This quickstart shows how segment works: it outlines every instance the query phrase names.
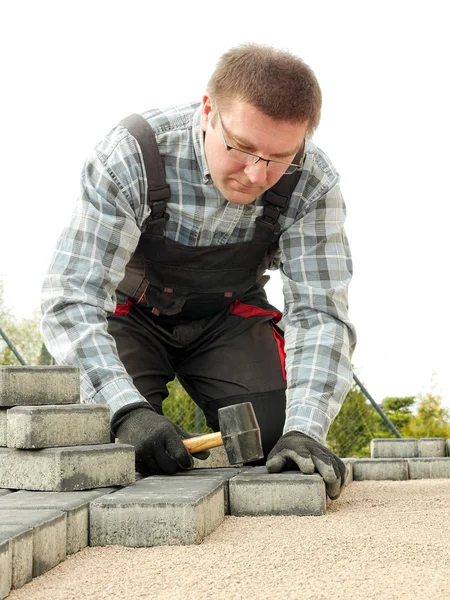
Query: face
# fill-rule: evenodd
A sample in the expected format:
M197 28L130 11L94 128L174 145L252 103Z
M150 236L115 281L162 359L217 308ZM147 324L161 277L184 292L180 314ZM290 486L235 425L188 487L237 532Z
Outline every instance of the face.
M249 103L238 100L234 100L223 108L219 106L225 136L229 145L239 149L262 157L288 163L292 162L303 142L307 131L307 123L299 124L273 120ZM237 204L249 204L277 182L283 176L278 172L273 172L267 169L267 163L263 161L250 165L242 164L231 159L224 144L216 110L214 125L212 123L214 113L211 98L206 94L203 99L201 123L204 134L204 144L207 163L214 184L229 202Z

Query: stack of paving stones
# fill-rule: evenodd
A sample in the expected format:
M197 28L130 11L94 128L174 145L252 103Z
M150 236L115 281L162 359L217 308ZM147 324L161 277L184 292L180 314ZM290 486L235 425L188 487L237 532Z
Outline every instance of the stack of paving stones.
M11 587L18 587L87 545L96 546L117 545L133 547L198 544L221 524L225 515L242 516L282 515L317 516L326 514L327 502L324 482L318 474L305 475L297 471L269 474L265 467L230 466L223 448L212 449L208 461L194 460L194 469L168 476L135 477L133 447L109 443L109 418L103 407L79 405L78 375L69 369L52 370L53 383L46 382L47 396L37 393L39 372L23 371L24 382L19 384L19 374L0 369L0 447L0 489L0 520L0 598L6 597ZM346 459L346 486L354 480L450 477L449 441L437 440L376 439L372 441L372 459ZM70 428L63 425L63 416L70 413Z
M353 470L353 477L355 481L368 480L398 480L419 479L450 478L450 441L443 438L376 438L371 441L371 459L351 459Z
M89 502L135 481L133 446L111 443L108 408L104 406L80 404L80 383L78 370L66 367L0 367L0 598L6 597L11 589L18 588L64 560L68 554L73 554L88 545Z

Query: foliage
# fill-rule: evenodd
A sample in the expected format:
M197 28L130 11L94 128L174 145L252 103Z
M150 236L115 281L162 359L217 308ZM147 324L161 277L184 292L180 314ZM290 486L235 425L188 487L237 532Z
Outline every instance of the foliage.
M413 414L410 407L412 407L415 401L415 396L408 396L406 397L386 397L382 403L382 409L383 411L399 431L403 428L407 426L413 417Z
M353 385L344 402L338 415L334 421L329 431L327 438L327 446L340 457L365 457L370 456L370 442L373 437L376 437L376 431L378 430L380 418L366 398L356 385Z
M37 365L42 344L42 340L39 329L40 318L37 310L31 318L19 320L15 318L10 309L4 304L4 290L3 283L0 281L0 321L2 329L23 359L27 365ZM6 342L0 336L0 365L16 365L20 364L18 360Z
M422 438L425 437L437 437L450 438L450 411L442 406L442 399L440 395L433 395L433 391L418 396L417 414L413 416L401 432L404 437Z
M374 438L387 437L395 437L392 432L355 384L350 391L338 415L330 428L326 443L339 457L370 457L370 440ZM381 408L403 437L421 438L426 437L437 437L450 438L450 411L442 407L442 398L433 390L416 398L411 396L403 397L387 397L383 400Z
M44 343L42 343L41 348L40 354L38 358L38 365L54 365L55 363L54 359L48 351L48 350Z
M169 419L187 432L203 434L213 432L206 424L204 415L181 385L179 381L176 379L168 384L169 396L163 401L163 412Z

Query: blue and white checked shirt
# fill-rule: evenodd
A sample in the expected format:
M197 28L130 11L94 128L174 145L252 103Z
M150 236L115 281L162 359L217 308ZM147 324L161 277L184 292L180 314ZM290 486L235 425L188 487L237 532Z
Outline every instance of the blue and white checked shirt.
M86 161L81 177L81 193L69 225L59 237L42 289L42 333L47 347L58 363L80 368L82 400L89 403L107 403L113 413L126 404L143 401L118 356L113 338L108 334L106 316L116 308L116 290L124 275L126 265L135 251L149 211L146 201L146 176L139 147L127 130L118 125L96 146ZM357 338L347 313L347 290L351 279L352 263L344 228L345 206L339 187L339 176L326 155L311 142L307 146L303 171L287 211L279 220L282 230L279 251L271 268L280 268L285 302L284 315L287 382L287 405L285 431L298 430L322 442L350 387L352 380L351 355ZM199 102L144 113L155 132L160 150L165 157L166 174L172 195L168 206L167 237L188 246L204 246L251 241L255 228L255 219L263 210L261 198L248 205L230 204L215 187L209 174L204 152Z

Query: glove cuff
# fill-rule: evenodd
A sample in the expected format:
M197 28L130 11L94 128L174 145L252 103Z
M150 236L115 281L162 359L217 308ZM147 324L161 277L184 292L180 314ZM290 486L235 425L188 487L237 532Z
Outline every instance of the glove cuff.
M148 402L142 401L128 404L117 411L112 417L110 426L111 432L114 437L117 437L117 431L119 427L125 420L132 411L139 409L147 409L157 414Z

